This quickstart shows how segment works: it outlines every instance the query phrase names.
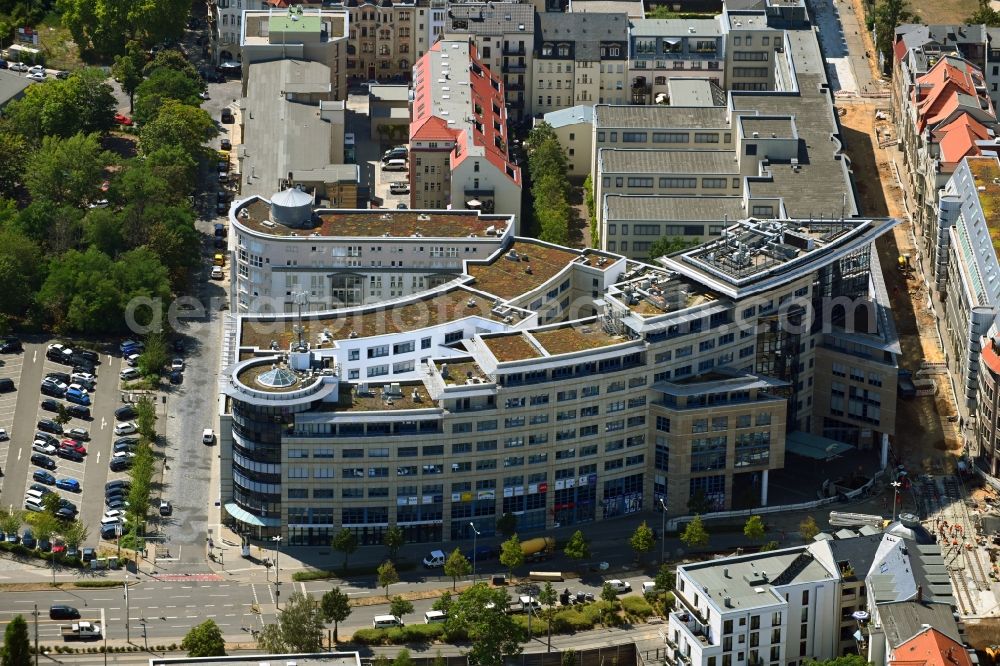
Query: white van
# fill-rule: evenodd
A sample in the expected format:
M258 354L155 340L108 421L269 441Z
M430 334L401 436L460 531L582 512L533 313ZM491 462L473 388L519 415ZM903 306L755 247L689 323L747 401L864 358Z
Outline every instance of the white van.
M29 489L25 494L25 498L26 500L30 499L35 500L40 503L42 502L43 494L42 492L37 490Z
M447 612L435 610L431 610L424 613L425 622L426 624L439 623L444 623L447 619Z
M373 617L373 627L376 629L386 629L403 626L403 623L399 617L392 615L381 615Z
M26 497L24 507L27 510L35 512L41 512L45 510L40 500L35 499Z
M407 159L389 159L382 167L383 171L407 171L408 169Z

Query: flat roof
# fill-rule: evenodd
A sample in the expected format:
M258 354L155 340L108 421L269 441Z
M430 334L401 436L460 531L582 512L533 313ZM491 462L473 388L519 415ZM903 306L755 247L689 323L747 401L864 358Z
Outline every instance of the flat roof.
M741 116L739 120L745 137L753 137L755 132L762 138L795 138L797 134L794 121L791 117L777 118L772 118L749 116Z
M244 101L243 121L244 125L243 145L240 149L242 195L270 196L281 189L280 183L290 172L324 168L333 163L331 122L320 118L320 106L289 101L282 94L287 83L307 83L330 86L330 69L322 63L288 59L255 63L248 70L247 96Z
M733 609L751 609L785 602L783 598L773 591L773 587L829 579L833 576L812 554L804 545L792 548L679 566L696 585L702 595L711 598L717 607L725 607L724 599L729 598Z
M543 285L580 256L577 252L536 242L526 239L518 238L508 249L495 255L488 263L468 262L467 271L474 279L474 285L477 289L497 296L505 300L512 300Z
M717 19L655 19L645 18L633 20L631 24L631 35L635 37L717 37L722 35L721 22Z
M601 173L605 175L619 173L672 174L718 174L735 175L739 174L739 165L736 160L735 152L731 150L715 150L707 151L600 148L598 158Z
M630 18L638 19L643 18L645 14L642 0L569 0L567 12L576 13L588 12L599 13L625 13Z
M517 333L494 335L483 337L483 342L500 363L505 362L541 358L543 355L525 333Z
M313 411L328 412L367 412L389 410L436 409L437 405L431 398L422 382L403 383L400 387L401 392L392 394L386 393L382 387L392 382L386 381L367 381L369 389L367 393L359 393L359 385L340 383L339 402L319 402L314 404Z
M541 330L533 330L530 334L545 350L550 355L556 355L583 351L612 345L627 342L628 338L617 335L609 335L598 320L584 324L577 323Z
M267 349L276 341L278 349L287 349L297 336L293 328L301 324L303 339L316 340L323 331L329 331L332 340L351 340L352 333L361 338L409 331L437 325L469 316L477 316L498 321L503 319L492 314L493 299L459 288L395 304L379 303L358 308L330 312L312 316L306 314L300 319L294 316L279 317L241 316L240 346Z
M449 3L444 33L457 33L496 36L515 33L530 34L534 32L534 4L519 2L471 2L467 3Z
M700 106L688 107L657 105L605 105L599 104L594 106L595 124L596 128L637 128L681 130L686 129L715 129L728 128L729 110L725 107L704 107Z
M739 196L668 196L612 194L604 195L605 217L608 221L649 221L658 222L683 221L720 222L728 218L729 222L734 222L745 216L746 212L743 206L743 198Z

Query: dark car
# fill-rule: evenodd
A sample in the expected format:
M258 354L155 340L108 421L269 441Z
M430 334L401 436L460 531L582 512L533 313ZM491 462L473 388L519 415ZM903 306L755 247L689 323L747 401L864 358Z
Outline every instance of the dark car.
M113 458L109 463L109 469L114 472L118 472L125 471L131 468L132 464L132 458Z
M125 452L135 452L136 446L134 440L127 440L120 443L115 443L113 450L114 453Z
M64 507L60 507L55 513L55 517L61 520L72 521L76 520L76 512L68 508Z
M106 494L110 491L115 488L123 488L127 490L131 488L130 482L126 479L120 479L116 480L113 480L106 483L105 488Z
M23 534L21 542L26 547L30 549L34 549L37 545L37 540L33 534L30 530L26 530Z
M23 351L22 343L16 338L5 338L0 344L0 353L14 353Z
M58 446L59 442L58 438L51 434L41 431L39 431L34 434L34 440L40 440L46 443L54 446Z
M30 462L34 465L50 470L54 470L57 466L55 461L51 458L43 454L36 454L31 454Z
M75 462L83 462L85 457L72 448L62 447L57 450L56 455L62 458L74 461Z
M47 399L41 401L41 409L46 410L44 411L58 412L60 403L55 400Z
M37 484L33 484L28 488L31 490L35 490L41 493L43 496L50 493L55 492L43 485Z
M111 525L106 525L102 526L100 534L103 540L112 541L117 540L118 536L118 531L119 527L113 524Z
M49 381L43 381L40 388L41 394L46 396L59 398L65 396L65 390L59 387L59 385Z
M128 421L136 418L137 414L135 408L129 405L126 405L115 410L115 418L119 421Z
M71 511L75 514L79 512L78 507L74 503L69 500L64 498L60 498L58 502L59 508L63 508L67 509Z
M54 485L57 479L50 473L46 471L42 470L35 470L32 476L33 480L47 485Z
M0 393L11 392L15 391L16 389L15 385L13 380L9 378L0 378Z
M183 373L180 371L172 371L169 376L170 382L172 384L178 385L182 383L183 379Z
M85 406L75 404L71 404L66 409L67 413L74 417L86 420L92 419L90 408Z
M81 358L87 361L92 364L98 364L100 361L99 354L93 351L89 350L81 350L77 353Z
M71 375L67 373L55 372L50 372L45 374L45 379L53 379L63 383L68 384L72 382Z
M74 607L63 605L55 605L50 607L49 615L51 620L67 620L80 619L81 616L79 611Z
M41 431L60 435L64 432L60 423L50 419L40 419L35 426Z
M234 123L234 117L231 111L227 108L222 110L221 115L221 122L224 124L230 124Z
M93 373L95 369L95 364L89 360L79 355L71 357L71 362L68 364L73 366L73 372L82 372Z

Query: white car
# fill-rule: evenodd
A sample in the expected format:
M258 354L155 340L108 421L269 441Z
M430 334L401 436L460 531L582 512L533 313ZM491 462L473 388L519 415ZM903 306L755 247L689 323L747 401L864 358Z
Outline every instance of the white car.
M120 378L123 380L132 380L140 378L140 373L136 369L132 368L125 368L120 371Z
M224 278L224 275L221 267L217 266L213 266L210 275L211 279L220 280Z
M172 371L183 371L185 367L184 360L179 358L174 358L170 366Z
M136 457L136 453L126 450L121 451L113 452L112 458L117 459L134 458Z
M101 520L101 526L122 524L124 521L124 512L120 510L107 510Z
M71 379L72 381L87 385L91 385L96 382L96 376L90 373L84 372L79 372L71 374Z
M38 73L40 72L33 72L28 74L27 74L26 78L30 80L38 82L42 82L48 80L44 72Z
M88 394L89 390L88 388L79 383L73 383L68 386L68 389L74 389L78 391L83 394Z
M32 450L40 453L47 454L54 454L56 451L56 447L42 440L35 440L32 445Z
M626 593L631 591L631 586L628 582L617 579L613 579L606 582L609 585L619 594Z
M133 434L138 432L136 422L130 421L128 422L120 423L115 426L114 430L115 436L120 436Z
M7 432L4 428L0 428L0 441L5 441L9 440L9 435Z
M134 368L138 366L139 361L141 354L133 354L127 357L126 361L130 368Z
M29 67L27 71L30 73L40 73L44 74L45 70L44 66L40 65L36 65Z
M204 444L210 444L214 443L215 437L213 429L204 429L203 434L203 440L202 440Z
M14 62L9 64L9 69L13 71L22 72L27 72L29 68L26 64L18 62Z

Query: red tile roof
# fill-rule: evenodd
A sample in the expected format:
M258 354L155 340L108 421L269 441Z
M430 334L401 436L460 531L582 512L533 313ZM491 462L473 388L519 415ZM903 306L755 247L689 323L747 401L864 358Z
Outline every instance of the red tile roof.
M967 156L977 156L983 154L976 142L991 138L991 131L984 125L967 113L962 113L955 119L935 132L935 136L940 136L940 156L943 163L951 165L955 165Z
M901 61L905 58L907 51L906 43L902 37L899 37L894 45L893 50L894 55L896 60Z
M981 354L981 358L983 362L987 367L996 377L1000 377L1000 355L995 351L991 340L988 339L986 344L982 346Z
M928 73L917 78L911 102L915 105L917 112L917 130L922 133L926 127L935 125L944 120L957 109L960 103L957 95L965 94L978 99L976 84L985 85L980 71L969 62L957 57L944 57L935 64ZM987 104L989 98L984 95Z
M967 650L960 644L932 627L928 627L915 636L900 644L895 650L889 662L889 666L973 666Z

